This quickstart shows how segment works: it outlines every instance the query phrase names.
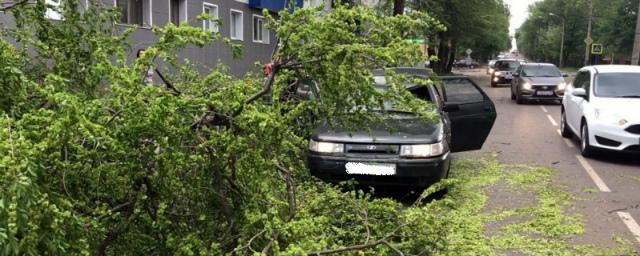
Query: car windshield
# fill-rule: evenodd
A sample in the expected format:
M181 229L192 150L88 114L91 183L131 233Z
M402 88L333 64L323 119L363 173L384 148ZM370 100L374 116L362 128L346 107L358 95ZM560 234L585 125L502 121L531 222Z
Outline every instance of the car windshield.
M640 73L601 73L596 76L596 80L594 89L595 91L595 95L601 97L617 97L636 98L640 98Z
M416 97L423 100L427 101L431 101L430 93L427 87L423 86L418 86L412 87L412 84L407 84L406 87L411 87L410 92ZM379 91L388 91L388 86L387 86L385 77L381 76L375 76L374 79L375 85L375 89ZM392 112L405 113L405 111L397 110L399 109L394 108L394 102L388 100L384 102L384 112ZM375 108L374 111L380 111L383 109Z
M522 71L522 76L527 77L561 77L562 75L558 69L554 66L539 66L535 65L537 66L525 66Z
M501 61L496 63L497 69L503 71L512 71L514 70L520 65L519 62L515 61Z

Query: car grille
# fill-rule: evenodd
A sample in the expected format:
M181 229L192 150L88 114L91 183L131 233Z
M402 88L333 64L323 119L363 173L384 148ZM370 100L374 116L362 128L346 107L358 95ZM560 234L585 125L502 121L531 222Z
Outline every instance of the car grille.
M629 126L627 129L624 129L628 132L635 134L640 134L640 124L636 125Z
M555 90L556 86L557 85L533 85L533 89L538 90Z
M360 153L381 154L398 154L400 146L399 145L377 144L346 144L346 153Z

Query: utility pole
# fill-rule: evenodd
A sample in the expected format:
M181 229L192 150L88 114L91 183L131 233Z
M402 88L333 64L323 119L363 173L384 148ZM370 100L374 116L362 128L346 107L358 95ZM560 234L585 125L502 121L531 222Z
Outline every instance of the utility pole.
M590 57L591 44L593 43L591 36L592 23L593 15L593 0L590 0L589 3L588 27L587 33L587 37L585 40L585 45L586 43L585 49L584 66L585 66L589 65Z
M637 14L638 14L636 28L635 33L635 37L633 50L631 64L634 65L640 65L640 15L640 7L639 5L639 10Z

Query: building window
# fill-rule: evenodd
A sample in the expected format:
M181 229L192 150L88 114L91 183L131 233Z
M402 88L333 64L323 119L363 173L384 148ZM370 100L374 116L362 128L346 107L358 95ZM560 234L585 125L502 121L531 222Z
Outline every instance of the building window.
M203 20L203 30L208 31L215 33L219 32L219 30L218 26L216 22L219 18L218 11L218 6L216 5L210 4L205 2L204 4L203 2L203 13L207 14L207 15L211 18L207 20Z
M48 19L57 20L61 20L62 19L61 6L61 0L46 0L45 3L47 6L46 12L45 13L45 17Z
M240 11L231 9L231 13L230 18L231 29L230 36L232 40L243 40L243 13Z
M115 0L116 7L120 9L121 13L120 24L128 24L132 25L145 26L147 27L152 25L151 6L151 0Z
M187 15L187 1L185 0L169 0L170 6L169 5L170 16L170 20L173 24L178 25L182 22L186 22L188 20Z
M264 17L256 15L254 15L253 18L253 41L259 43L264 43L268 44L269 42L269 32L266 27L266 22Z

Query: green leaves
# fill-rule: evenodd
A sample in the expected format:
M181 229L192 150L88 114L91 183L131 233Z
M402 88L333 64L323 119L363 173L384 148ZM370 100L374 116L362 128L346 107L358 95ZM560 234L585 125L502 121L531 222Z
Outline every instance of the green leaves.
M380 117L365 110L381 105L384 100L394 100L400 108L415 111L426 118L434 115L426 102L415 99L402 85L408 79L390 73L392 91L383 94L373 89L371 69L418 63L422 57L417 47L403 40L405 36L440 26L425 14L391 17L381 16L371 9L336 5L328 14L306 9L280 13L279 18L266 17L280 42L272 60L279 70L269 85L261 75L249 74L241 78L232 77L222 65L201 76L178 52L188 46L199 47L226 39L186 24L152 28L158 37L136 61L127 61L131 29L121 30L115 25L119 14L94 2L88 10L79 13L76 1L63 1L65 19L55 23L42 18L46 9L43 1L13 9L17 27L1 31L16 42L15 47L0 41L0 90L10 96L0 102L0 242L1 254L153 254L169 252L187 255L266 252L272 254L296 254L328 247L362 242L364 227L350 218L353 213L348 207L356 204L359 218L369 218L371 237L381 237L405 220L396 218L402 207L391 200L374 200L361 192L346 194L310 177L304 162L309 133L322 121L359 128ZM316 100L299 100L295 86L304 81L316 81L320 88ZM160 67L167 83L144 84L143 74L153 67ZM335 220L316 214L343 208ZM372 252L387 253L389 249L381 246ZM239 46L227 43L235 54ZM34 49L30 56L25 49Z

